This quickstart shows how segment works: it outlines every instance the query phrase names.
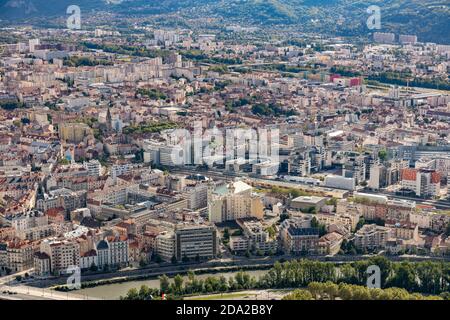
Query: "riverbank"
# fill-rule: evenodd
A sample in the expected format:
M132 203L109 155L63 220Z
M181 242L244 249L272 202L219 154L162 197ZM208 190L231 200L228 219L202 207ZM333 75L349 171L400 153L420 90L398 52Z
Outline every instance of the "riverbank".
M199 295L184 297L183 300L199 300L203 301L214 300L272 300L280 300L286 295L295 289L270 289L268 290L251 290L241 291L226 293L215 294L203 295Z
M131 276L118 277L94 281L81 282L81 289L93 288L93 287L117 284L128 282L135 282L154 279L158 282L156 287L159 287L159 282L158 277L164 274L170 277L177 275L185 276L191 271L199 276L204 275L212 275L216 276L219 274L230 274L242 271L249 273L249 271L260 271L269 270L273 265L246 265L242 266L220 267L212 269L208 268L201 268L185 269L177 271L169 271L164 273L158 272L154 272L143 275ZM60 285L49 288L59 291L71 291L64 285Z
M79 290L72 291L73 293L103 299L118 299L122 296L126 296L130 289L135 289L139 290L142 286L146 286L150 288L156 289L160 287L160 280L154 277L149 279L120 282L116 282L111 284L97 284L94 286L86 286ZM224 277L227 281L231 278L235 277L239 270L233 270L227 270L217 271L213 273L205 272L202 273L196 272L196 280L203 281L210 277L216 277L214 278ZM245 270L245 273L253 277L258 278L268 272L268 270ZM170 275L173 276L168 279L169 283L174 283L174 275ZM184 273L183 278L184 281L188 281L188 276Z
M127 282L156 279L161 275L174 276L177 274L185 274L190 271L194 271L198 275L207 273L212 275L223 272L233 272L241 270L247 271L256 270L265 270L269 269L278 261L282 262L302 258L293 256L278 256L274 257L265 257L257 259L247 259L240 256L228 261L223 259L219 261L211 261L199 264L193 264L171 265L151 267L136 269L126 269L111 273L82 274L82 288L91 288L97 286L115 284ZM320 261L324 262L343 263L363 260L369 258L369 256L340 256L328 257L320 256L302 257L308 260ZM37 280L26 285L41 288L54 288L60 286L64 286L67 282L67 277L60 277L58 278ZM449 257L443 258L415 256L407 256L399 257L397 256L387 257L391 261L417 261L449 261Z

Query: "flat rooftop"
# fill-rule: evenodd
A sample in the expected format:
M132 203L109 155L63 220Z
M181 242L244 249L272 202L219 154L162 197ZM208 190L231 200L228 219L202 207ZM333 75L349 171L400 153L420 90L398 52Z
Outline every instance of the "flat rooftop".
M325 197L309 196L301 196L292 200L292 202L300 202L305 203L316 204L326 199Z

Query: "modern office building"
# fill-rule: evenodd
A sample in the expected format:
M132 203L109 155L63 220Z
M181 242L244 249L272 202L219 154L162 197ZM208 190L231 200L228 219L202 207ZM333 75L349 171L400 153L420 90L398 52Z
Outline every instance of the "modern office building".
M191 225L185 226L177 226L175 232L176 256L177 260L182 260L183 258L194 259L210 259L216 256L218 243L217 240L217 232L215 227L206 225Z

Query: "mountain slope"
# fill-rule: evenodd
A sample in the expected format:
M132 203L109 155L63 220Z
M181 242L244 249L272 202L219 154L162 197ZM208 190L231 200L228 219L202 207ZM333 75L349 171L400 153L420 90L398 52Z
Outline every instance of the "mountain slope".
M381 9L382 27L380 31L407 34L417 34L422 41L432 41L444 43L450 43L450 6L448 0L373 0L369 2L360 0L123 0L118 4L113 4L119 0L76 0L77 4L81 7L82 11L88 11L93 9L113 11L120 14L147 15L166 13L177 13L187 18L204 17L221 17L230 22L238 22L264 26L288 24L298 26L300 31L316 32L341 35L368 35L371 31L367 29L366 22L369 15L366 11L369 5L378 5ZM46 17L66 15L66 8L74 2L73 0L0 0L0 19L10 20L37 16Z
M27 18L37 16L54 16L56 15L61 16L66 14L68 6L72 5L74 1L66 0L0 0L0 19L10 20ZM96 7L100 7L104 5L103 1L97 0L91 1L81 0L77 1L81 7L89 8ZM96 4L92 5L92 2L99 2Z

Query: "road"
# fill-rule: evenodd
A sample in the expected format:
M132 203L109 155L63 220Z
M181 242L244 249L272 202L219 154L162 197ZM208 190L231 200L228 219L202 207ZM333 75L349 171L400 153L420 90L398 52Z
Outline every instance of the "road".
M380 191L362 190L364 191L361 192L370 194L383 195L392 198L407 200L414 201L418 204L433 206L441 210L450 210L450 201L446 200L434 200L424 199L413 197L404 196L398 195L391 193Z
M32 274L34 270L33 269L29 269L18 273L4 277L0 277L0 300L96 300L99 298L94 298L83 295L61 292L56 291L43 288L38 288L29 286L19 283L15 280L17 276L23 276L27 273Z
M0 285L0 299L2 298L6 300L98 300L98 298L89 297L84 295L80 295L67 292L61 292L53 290L41 288L37 288L28 286L20 285L15 285L11 286L7 285ZM13 292L14 294L3 293L5 292Z

